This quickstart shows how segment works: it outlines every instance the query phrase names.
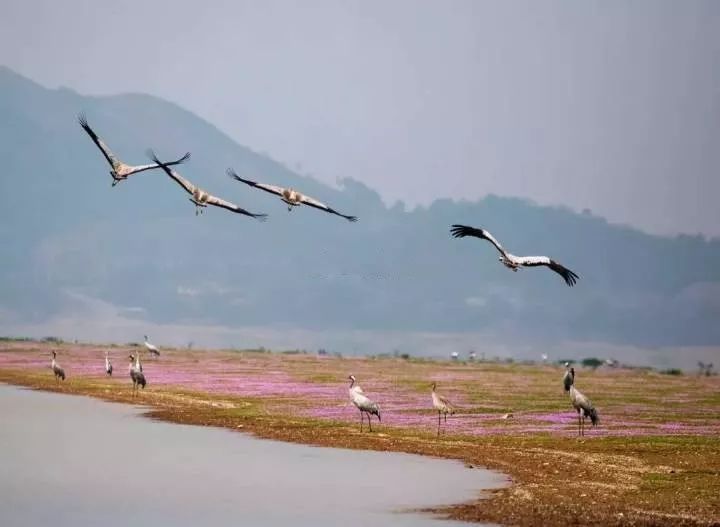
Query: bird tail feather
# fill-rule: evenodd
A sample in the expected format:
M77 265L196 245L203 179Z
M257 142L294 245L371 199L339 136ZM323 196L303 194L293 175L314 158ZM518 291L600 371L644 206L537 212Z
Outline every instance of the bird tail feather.
M591 422L593 426L597 426L599 422L599 416L597 411L594 407L588 412L588 416L590 417Z

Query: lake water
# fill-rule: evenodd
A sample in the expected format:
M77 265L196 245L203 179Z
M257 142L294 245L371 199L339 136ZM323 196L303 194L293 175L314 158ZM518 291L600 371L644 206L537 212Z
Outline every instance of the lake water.
M56 527L93 525L114 526L304 526L436 526L466 525L400 511L413 508L456 503L475 498L481 490L502 486L507 479L499 474L479 469L468 469L458 462L404 454L313 447L259 439L227 430L156 422L141 417L142 409L83 397L37 392L0 384L0 523L3 527L49 525Z

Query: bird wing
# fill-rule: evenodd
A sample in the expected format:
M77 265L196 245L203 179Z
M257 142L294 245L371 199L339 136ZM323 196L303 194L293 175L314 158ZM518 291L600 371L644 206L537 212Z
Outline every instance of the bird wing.
M99 149L100 149L110 165L114 168L119 167L122 163L115 156L112 152L96 134L89 125L84 114L81 113L78 117L78 120L81 126L90 137Z
M259 220L260 221L265 221L267 214L260 214L252 213L232 203L212 195L209 195L205 203L227 209L233 212L245 215Z
M144 171L153 169L162 168L161 164L153 163L155 164L140 165L131 167L130 175L138 173ZM176 160L168 162L162 163L164 165L169 167L170 166L178 165L183 163L191 157L190 152L186 152L182 157Z
M587 411L594 409L594 406L590 400L586 396L576 389L575 390L575 405L580 408Z
M261 183L256 182L242 178L231 168L228 168L226 172L229 177L236 180L244 183L251 186L282 197L283 193L286 189L282 187Z
M480 238L491 242L502 255L506 257L508 256L506 251L498 241L486 230L469 226L454 224L451 228L452 237L459 238L470 236Z
M197 187L188 180L183 177L177 172L169 167L165 164L160 161L152 150L149 150L148 153L152 160L164 170L169 177L170 177L190 194L192 195L195 191Z
M374 404L374 402L362 393L354 392L352 397L354 404L360 408L371 408Z
M537 266L546 266L555 272L562 276L568 286L574 286L579 276L572 271L551 259L545 256L524 256L522 257L516 257L516 261L521 265L528 267Z
M304 204L329 213L337 215L346 219L351 222L357 222L357 216L346 215L342 214L321 202L314 199L310 197L302 195L301 202Z
M437 396L441 402L452 408L454 406L447 398L443 396L438 394Z

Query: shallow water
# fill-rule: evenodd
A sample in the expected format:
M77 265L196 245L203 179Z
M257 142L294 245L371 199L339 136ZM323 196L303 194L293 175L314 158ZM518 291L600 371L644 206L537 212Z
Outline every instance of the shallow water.
M126 526L216 526L223 525L280 526L441 526L465 525L399 511L414 508L457 503L477 497L480 490L502 486L506 480L502 475L479 469L468 469L458 462L397 453L356 451L306 446L258 439L228 430L162 423L141 418L142 409L87 398L31 391L0 384L0 525L7 527L31 525L75 526L82 525Z

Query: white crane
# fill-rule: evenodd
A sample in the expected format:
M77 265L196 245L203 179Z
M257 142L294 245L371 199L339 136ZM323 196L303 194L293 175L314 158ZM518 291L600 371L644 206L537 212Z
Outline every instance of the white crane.
M294 207L302 205L306 205L344 218L351 222L356 222L358 217L342 214L323 203L292 189L256 182L242 178L231 168L227 168L227 172L228 176L235 180L278 196L287 204L289 212Z
M597 426L599 419L598 412L590 400L583 394L575 388L574 383L575 373L574 368L570 367L564 375L563 380L565 391L569 392L571 403L578 413L578 435L584 436L585 421L586 417L589 417L593 426ZM566 369L570 366L566 362Z
M121 181L125 180L130 176L148 170L161 168L158 164L133 166L121 162L96 134L88 124L84 114L80 114L78 118L80 124L96 145L101 151L111 167L110 174L113 180L112 186L117 185ZM167 165L178 165L189 159L191 153L187 152L184 156L177 160L167 163Z
M367 415L370 432L372 432L371 421L371 415L376 415L379 421L381 421L380 409L378 404L374 402L364 395L362 388L357 384L354 375L349 376L350 381L349 394L351 402L359 409L361 417L361 424L360 431L362 432L363 423L365 413Z
M142 366L140 362L139 351L137 356L129 355L129 374L133 383L133 396L135 396L137 392L139 387L145 388L146 384L146 380L144 375L142 371Z
M158 357L160 356L160 352L158 348L154 345L148 341L148 336L144 334L144 342L145 348L149 351L151 355Z
M189 200L196 205L196 215L201 214L207 205L211 205L226 209L232 212L248 216L264 222L268 215L252 213L242 208L235 204L212 195L200 188L196 186L177 172L169 167L170 163L164 163L159 160L151 149L149 153L152 160L162 168L168 176L181 186L190 196Z
M109 353L107 350L105 353L105 369L106 373L108 376L112 376L113 368L112 364L109 358Z
M59 380L63 380L63 382L66 378L65 371L59 364L56 360L56 351L52 350L52 357L51 368L54 374L55 379L57 384L59 384Z
M445 397L436 392L436 384L434 381L432 384L432 394L431 392L433 406L438 413L438 421L437 436L440 437L441 414L444 414L445 424L447 421L447 414L453 415L457 408Z
M574 286L579 276L572 271L546 256L516 256L506 251L501 245L487 230L456 224L451 227L452 236L456 238L462 238L468 236L484 239L491 242L501 254L499 261L509 268L516 272L522 267L546 266L561 276L565 281L568 286Z

